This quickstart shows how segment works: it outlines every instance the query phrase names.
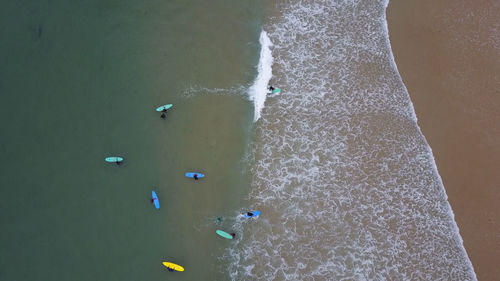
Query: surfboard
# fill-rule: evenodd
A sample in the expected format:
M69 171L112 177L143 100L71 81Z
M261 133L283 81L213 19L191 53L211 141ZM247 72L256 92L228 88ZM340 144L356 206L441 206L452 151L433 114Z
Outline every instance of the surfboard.
M251 211L243 214L243 217L246 218L258 217L261 213L260 211L256 210L255 211ZM249 213L253 214L251 216L247 214Z
M184 268L182 266L169 262L163 262L162 264L166 267L172 269L176 271L180 271L180 272L184 271Z
M272 91L268 90L267 93L270 94L278 94L282 91L281 90L280 88L276 88Z
M109 157L105 158L106 163L107 162L114 163L123 161L123 158L121 157Z
M167 105L163 105L157 108L156 107L156 111L160 112L166 110L170 109L173 105L174 104L165 104Z
M190 172L186 172L188 173L185 173L185 176L190 178L194 178L194 175L197 175L198 178L203 178L205 175L201 173Z
M160 209L160 205L159 200L155 192L156 191L152 191L152 197L154 205L156 209Z
M221 236L227 239L233 239L233 236L230 234L224 231L220 230L216 230L216 233Z

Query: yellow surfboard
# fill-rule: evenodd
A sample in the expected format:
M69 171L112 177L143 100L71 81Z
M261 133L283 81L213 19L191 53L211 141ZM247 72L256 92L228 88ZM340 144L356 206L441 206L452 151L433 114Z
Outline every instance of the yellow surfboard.
M184 272L184 268L182 266L169 262L163 262L163 265L167 267L168 268L178 271L182 272L183 270Z

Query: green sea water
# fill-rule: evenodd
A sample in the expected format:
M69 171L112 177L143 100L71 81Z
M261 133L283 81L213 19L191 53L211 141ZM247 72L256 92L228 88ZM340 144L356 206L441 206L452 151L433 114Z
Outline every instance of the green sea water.
M2 129L0 147L0 280L190 280L227 280L226 261L222 256L231 241L218 237L214 231L219 228L228 231L235 210L243 209L249 183L245 160L251 134L253 109L244 92L256 75L263 3L258 1L49 1L0 1L0 123ZM168 272L161 261L169 261L185 266L185 273ZM182 176L186 171L197 171L207 174L206 178L196 182ZM175 105L162 120L155 108L167 102ZM126 159L121 166L104 162L105 156L121 156ZM150 204L151 190L157 191L161 206L159 212ZM217 225L215 218L221 216L223 221Z

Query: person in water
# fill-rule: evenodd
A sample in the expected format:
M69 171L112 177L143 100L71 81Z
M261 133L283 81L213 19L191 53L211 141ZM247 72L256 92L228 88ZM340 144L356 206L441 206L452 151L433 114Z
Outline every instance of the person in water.
M196 174L194 174L193 178L196 180L198 180L198 175Z
M164 113L162 113L161 116L162 119L165 119L166 118L166 114Z
M229 234L234 238L236 237L236 234L234 233Z

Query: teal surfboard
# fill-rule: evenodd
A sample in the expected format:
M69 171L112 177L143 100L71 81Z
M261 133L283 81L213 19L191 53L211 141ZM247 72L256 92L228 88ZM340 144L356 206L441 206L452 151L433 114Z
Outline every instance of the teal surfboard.
M280 88L276 88L272 91L268 90L268 92L266 93L271 94L278 94L282 91L281 90Z
M174 105L172 104L165 104L167 105L163 105L157 108L156 107L156 111L160 112L165 111L169 109Z
M220 230L216 230L216 233L221 236L227 239L231 239L232 241L233 237L231 234L230 234L224 231Z
M121 157L109 157L105 158L106 163L107 162L114 163L118 163L123 161L123 158Z

